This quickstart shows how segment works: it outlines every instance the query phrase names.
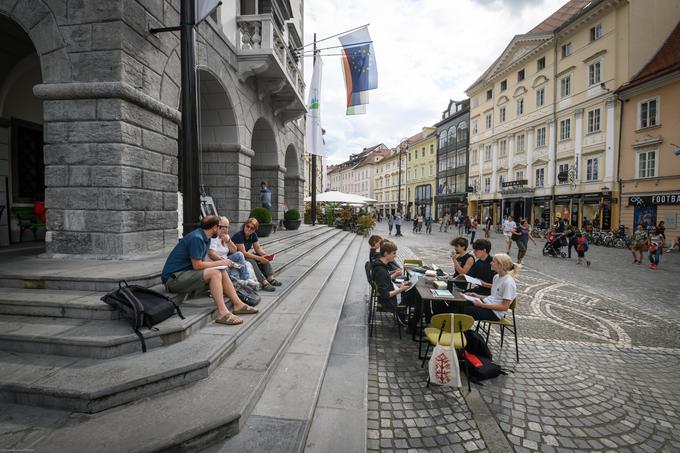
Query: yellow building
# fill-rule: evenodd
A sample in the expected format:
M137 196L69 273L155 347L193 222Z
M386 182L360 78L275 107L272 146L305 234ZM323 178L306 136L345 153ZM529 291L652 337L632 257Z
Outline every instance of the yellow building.
M408 156L406 174L406 199L405 212L408 217L414 217L419 213L425 216L435 216L436 211L434 203L437 170L436 139L436 127L423 127L422 131L408 139Z
M680 19L680 3L676 0L655 0L653 9L645 0L572 0L527 33L515 36L504 51L479 79L466 91L471 100L470 126L470 186L477 188L469 211L484 218L489 213L497 224L503 214L529 218L534 224L549 223L559 216L578 226L592 225L606 229L614 227L618 217L617 155L620 108L614 90L636 74L661 45Z
M680 145L680 68L680 22L661 48L643 69L628 83L622 86L618 91L623 107L622 131L619 168L621 200L621 224L626 226L629 233L640 224L647 226L665 222L667 245L680 236L678 221L680 216Z

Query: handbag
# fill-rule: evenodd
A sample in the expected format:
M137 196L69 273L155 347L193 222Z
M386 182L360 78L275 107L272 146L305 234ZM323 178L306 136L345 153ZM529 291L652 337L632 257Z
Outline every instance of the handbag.
M457 355L454 346L444 346L439 343L440 334L429 362L429 372L430 382L444 386L461 387L460 371ZM451 327L454 321L454 314L451 314ZM453 329L451 329L452 341L453 342Z

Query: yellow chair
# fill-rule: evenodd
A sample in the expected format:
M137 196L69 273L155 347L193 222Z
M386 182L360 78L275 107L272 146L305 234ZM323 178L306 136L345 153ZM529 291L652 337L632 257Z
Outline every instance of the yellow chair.
M515 314L516 302L514 298L509 308L512 314L512 321L507 320L507 316L496 321L479 321L476 330L479 331L481 323L487 324L486 327L482 325L481 330L487 335L485 340L488 345L489 336L492 326L493 325L500 325L500 332L501 336L500 347L502 349L504 338L504 334L506 329L513 334L515 343L516 355L516 361L519 362L518 342L517 335L517 327Z
M422 266L425 264L424 263L422 259L405 259L403 263L404 266L413 265Z
M425 366L430 346L434 346L438 343L444 346L451 346L453 341L453 346L456 351L464 350L466 343L464 332L472 328L475 321L471 316L463 314L456 314L446 313L434 315L431 319L430 326L424 329L424 333L427 340L427 345L421 368ZM465 367L465 372L468 384L468 391L470 391L470 382L468 370L468 364L463 355L462 361ZM450 322L453 317L453 329ZM429 386L429 375L427 385Z

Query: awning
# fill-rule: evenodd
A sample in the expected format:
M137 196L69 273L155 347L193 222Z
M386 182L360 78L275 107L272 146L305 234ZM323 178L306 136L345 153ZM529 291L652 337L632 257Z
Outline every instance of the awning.
M377 200L354 194L348 194L337 191L331 191L327 192L316 194L316 203L334 203L358 205L363 205L376 203ZM304 198L304 202L311 202L311 196Z

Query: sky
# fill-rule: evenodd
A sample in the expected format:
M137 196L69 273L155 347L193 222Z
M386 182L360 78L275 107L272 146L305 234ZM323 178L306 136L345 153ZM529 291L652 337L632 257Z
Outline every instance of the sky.
M371 91L366 115L346 116L344 81L339 56L324 57L321 97L321 123L325 131L325 149L329 164L339 163L365 148L381 143L393 148L402 139L420 132L424 126L431 126L441 119L441 112L447 108L449 99L461 100L466 98L465 91L496 59L515 35L527 32L562 6L567 0L309 0L304 3L304 43L312 43L315 31L318 40L368 23L375 50L378 70L378 89ZM305 80L308 88L312 77L312 58L305 58ZM320 48L340 45L338 39L334 38L318 44ZM321 53L337 54L339 49L329 49Z

